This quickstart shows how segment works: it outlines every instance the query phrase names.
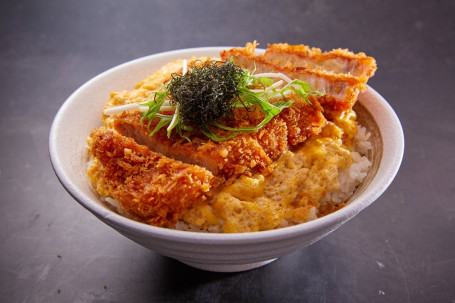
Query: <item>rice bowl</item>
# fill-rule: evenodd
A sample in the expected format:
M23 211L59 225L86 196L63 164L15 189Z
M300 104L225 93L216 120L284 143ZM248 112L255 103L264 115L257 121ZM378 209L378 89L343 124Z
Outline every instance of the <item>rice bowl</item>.
M240 234L212 234L173 230L160 228L133 221L117 214L99 200L85 176L87 157L85 143L83 139L90 130L99 125L99 113L104 104L106 95L120 87L128 89L148 74L150 70L156 69L164 63L179 58L194 56L214 55L224 48L200 48L170 52L151 56L126 63L110 70L89 81L69 97L56 116L50 133L50 156L55 171L62 184L75 199L104 222L134 241L161 254L174 258L198 268L216 271L238 271L254 268L278 257L315 242L354 216L380 196L394 178L401 162L404 145L403 133L398 119L389 105L380 95L371 88L359 96L359 102L355 105L359 121L371 134L371 142L375 151L371 161L372 165L365 179L344 208L326 216L303 224L275 230Z

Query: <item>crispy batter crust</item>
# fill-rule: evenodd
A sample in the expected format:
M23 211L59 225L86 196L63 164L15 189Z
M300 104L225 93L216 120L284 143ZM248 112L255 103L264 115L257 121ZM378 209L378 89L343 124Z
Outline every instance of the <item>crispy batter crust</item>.
M326 119L323 115L323 109L316 97L310 96L311 105L307 104L300 99L300 102L296 102L289 108L284 109L280 114L280 118L286 123L288 131L288 141L289 145L294 146L305 141L311 136L319 134L326 123Z
M89 178L96 187L98 193L105 196L110 196L117 200L126 211L141 221L158 226L174 226L180 214L197 203L205 200L211 190L219 184L220 180L204 168L180 162L157 153L152 152L145 146L138 145L133 139L122 136L111 130L100 128L93 131L88 139L88 143L91 150L92 163L88 171Z

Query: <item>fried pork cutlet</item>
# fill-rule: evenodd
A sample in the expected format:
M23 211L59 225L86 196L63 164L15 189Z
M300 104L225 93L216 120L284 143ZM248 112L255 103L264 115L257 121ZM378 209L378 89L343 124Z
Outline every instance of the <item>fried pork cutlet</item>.
M88 175L96 190L102 196L110 196L117 200L121 205L123 209L138 220L154 225L171 227L175 225L180 214L197 203L205 200L211 190L219 184L220 180L209 171L201 167L180 162L151 151L145 146L137 144L133 139L124 137L114 131L103 128L93 130L87 141L91 151L92 162L88 170Z
M289 64L295 67L304 67L308 69L321 70L336 74L349 76L355 78L361 82L366 83L368 79L373 76L377 68L376 62L373 57L369 57L362 53L355 54L345 49L337 49L327 52L323 52L318 48L313 48L303 45L290 45L286 43L269 44L265 52L264 57L268 60L277 65L284 65Z
M294 146L307 140L310 136L319 134L326 123L326 120L323 114L323 108L319 103L316 96L312 95L308 97L311 103L311 104L306 103L303 99L295 99L299 101L293 103L291 107L285 109L280 113L279 117L285 121L288 131L288 143L290 146Z
M363 77L354 77L348 74L340 73L335 73L324 69L320 67L312 69L310 64L300 64L296 66L292 64L292 60L296 61L294 55L288 60L281 54L279 58L281 62L286 62L286 64L277 64L273 61L279 57L275 55L255 55L256 43L247 43L246 48L235 48L228 50L222 51L220 55L223 60L233 58L236 65L240 66L251 71L255 71L257 74L267 72L283 73L292 79L299 79L309 83L316 91L325 91L324 95L317 98L324 109L333 110L343 110L350 109L356 101L359 93L367 88Z
M152 136L149 136L149 132L147 129L147 120L142 125L140 121L142 115L138 112L125 112L115 119L114 128L123 135L133 138L140 144L146 145L153 151L183 162L194 164L205 167L215 175L226 178L245 173L252 169L263 170L271 164L272 160L267 155L259 143L250 136L241 134L232 139L217 143L207 138L199 137L192 138L191 142L181 138L178 134L172 134L170 138L167 137L166 129L163 128ZM152 130L155 126L157 121L153 121L150 126ZM283 127L276 130L283 131ZM282 135L286 139L286 132Z
M322 114L322 108L314 98L312 105L307 104L303 98L292 96L296 100L290 108L285 109L259 130L252 133L241 133L236 137L220 142L216 142L202 135L194 135L189 142L174 132L169 139L164 128L150 137L147 128L148 121L140 122L141 114L136 111L129 111L111 117L105 121L107 126L113 128L124 136L131 137L139 143L147 146L154 151L183 162L199 165L205 167L215 175L226 179L242 174L249 174L257 172L266 172L271 163L292 146L305 141L310 135L319 133L326 122ZM226 124L231 127L245 127L257 125L263 118L263 113L259 111L249 111L238 109L235 113L234 118ZM211 130L219 137L227 137L232 133L218 129ZM155 127L158 120L154 119L149 126L150 130Z

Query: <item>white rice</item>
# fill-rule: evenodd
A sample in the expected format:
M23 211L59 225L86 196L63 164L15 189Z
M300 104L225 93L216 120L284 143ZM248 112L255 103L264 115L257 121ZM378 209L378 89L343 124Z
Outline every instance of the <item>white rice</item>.
M372 145L369 139L371 134L362 126L358 125L357 128L358 131L354 139L354 151L350 152L353 162L351 166L343 170L339 174L338 179L340 186L338 190L327 192L320 202L321 204L328 203L332 203L336 204L348 200L353 194L356 189L367 175L368 172L371 166L371 162L367 156L368 151L372 149Z
M120 203L117 200L110 197L103 197L101 198L105 200L104 201L121 215L128 218L133 219L133 217L121 207Z
M184 231L201 232L218 233L222 233L221 226L209 225L207 228L207 230L204 230L197 226L183 222L183 221L180 220L176 223L175 228L175 229Z

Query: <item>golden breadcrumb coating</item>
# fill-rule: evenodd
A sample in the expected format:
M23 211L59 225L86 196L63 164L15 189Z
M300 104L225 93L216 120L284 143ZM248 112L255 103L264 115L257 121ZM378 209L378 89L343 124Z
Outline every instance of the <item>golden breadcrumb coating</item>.
M204 136L196 137L192 137L191 143L181 137L177 134L172 134L170 138L167 137L166 129L162 129L152 136L150 136L146 126L148 122L144 120L144 124L140 123L141 115L137 112L125 112L115 119L114 128L123 135L133 138L140 144L144 144L154 151L183 162L199 165L204 167L211 171L214 175L227 179L233 176L254 171L259 171L264 170L272 163L272 159L268 156L258 141L253 137L247 134L240 134L236 137L222 142L216 142ZM282 133L282 137L286 139L286 129L280 128L273 129L273 131ZM150 126L152 130L157 122L153 120Z
M211 190L219 184L219 179L214 177L212 173L203 168L171 159L157 153L152 152L145 146L138 145L133 139L122 136L111 130L100 128L93 131L87 141L91 151L92 161L87 174L101 196L110 196L117 200L124 210L139 220L157 226L174 226L180 214L197 203L205 200Z

